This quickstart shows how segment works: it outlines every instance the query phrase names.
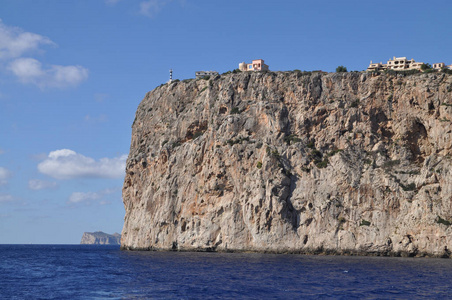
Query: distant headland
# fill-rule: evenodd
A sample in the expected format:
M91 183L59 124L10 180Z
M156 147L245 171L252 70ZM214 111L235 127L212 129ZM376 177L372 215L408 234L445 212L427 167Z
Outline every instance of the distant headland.
M121 235L117 233L112 234L108 234L101 231L98 231L94 232L84 232L80 244L104 245L120 245Z

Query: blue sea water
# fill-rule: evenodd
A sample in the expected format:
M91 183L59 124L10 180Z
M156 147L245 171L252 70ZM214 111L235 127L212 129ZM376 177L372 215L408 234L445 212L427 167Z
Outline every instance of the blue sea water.
M452 259L413 258L357 257L258 254L252 253L199 253L177 252L138 252L120 251L118 246L66 245L0 245L0 299L7 299L423 299L452 299Z

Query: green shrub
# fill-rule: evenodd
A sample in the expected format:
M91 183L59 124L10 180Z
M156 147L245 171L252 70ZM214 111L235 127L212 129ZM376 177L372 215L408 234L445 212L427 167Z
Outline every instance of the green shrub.
M241 137L236 139L234 139L236 140L232 139L227 140L227 143L231 146L235 145L236 144L242 144L243 141L249 141L249 137Z
M441 224L448 226L450 226L452 223L450 221L443 219L439 216L437 216L436 221L435 219L436 223Z
M392 160L385 162L383 165L384 168L390 168L400 164L400 160Z
M311 149L314 149L315 145L316 144L312 141L311 141L307 143L307 147Z
M354 108L358 107L359 103L359 100L356 100L352 102L350 106L353 108Z
M256 163L258 164L256 165L258 169L261 169L262 167L262 162L260 161Z
M370 226L371 224L372 223L368 221L363 219L363 221L362 219L359 226Z
M240 113L240 109L237 107L233 107L231 110L230 114L239 114Z
M429 63L425 63L421 65L421 70L425 71L426 70L432 69L432 67Z
M329 157L331 157L338 153L344 151L341 149L335 149L331 151L326 155Z
M328 164L328 158L324 158L323 160L317 163L316 164L317 167L320 168L326 168Z
M205 130L201 130L203 131L198 131L193 134L193 139L195 139L200 136L204 134L205 132Z
M344 72L348 72L346 67L341 65L337 67L336 70L337 73Z
M313 149L311 152L311 157L314 158L322 158L323 155L322 154L319 150Z
M301 140L297 135L293 134L290 135L285 137L284 136L284 140L289 146L292 143L296 143L301 141Z
M401 184L403 190L406 191L412 191L416 190L416 184L413 182L407 185L406 186Z
M181 142L180 141L176 141L172 143L172 148L176 148L180 146L181 144Z
M277 149L276 149L272 151L271 154L273 156L278 159L280 158L280 155Z

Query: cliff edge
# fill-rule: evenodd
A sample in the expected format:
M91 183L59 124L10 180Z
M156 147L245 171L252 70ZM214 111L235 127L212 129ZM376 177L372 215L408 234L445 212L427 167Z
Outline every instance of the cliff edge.
M126 212L121 241L122 249L149 250L242 251L426 256L449 257L452 249L452 167L452 76L440 73L409 75L375 75L360 73L246 72L219 76L205 80L190 80L165 84L148 93L138 107L132 129L132 138L123 191L123 199Z
M97 231L95 232L84 232L80 244L84 244L103 245L120 245L121 235L117 233L112 234L108 234L101 231Z

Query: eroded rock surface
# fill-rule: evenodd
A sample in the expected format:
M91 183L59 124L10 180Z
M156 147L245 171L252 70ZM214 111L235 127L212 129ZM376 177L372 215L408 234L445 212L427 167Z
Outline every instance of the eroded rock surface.
M165 84L148 93L139 106L134 123L123 191L123 199L126 211L121 243L123 249L252 251L318 253L357 253L361 254L449 256L451 248L452 194L451 158L452 138L452 76L444 74L396 75L373 75L358 73L308 74L297 72L227 74L206 80L195 80Z

